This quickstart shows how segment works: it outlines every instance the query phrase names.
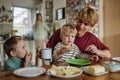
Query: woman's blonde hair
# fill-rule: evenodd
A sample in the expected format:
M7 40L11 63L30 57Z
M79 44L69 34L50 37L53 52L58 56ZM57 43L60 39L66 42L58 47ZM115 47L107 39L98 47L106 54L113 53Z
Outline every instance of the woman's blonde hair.
M92 27L97 23L98 19L98 15L95 9L88 7L84 8L83 10L78 13L78 19L82 20L81 21L86 23L92 26Z
M74 27L74 26L70 24L66 24L62 26L64 27L61 28L61 34L70 33L72 33L76 35L77 33L76 27Z

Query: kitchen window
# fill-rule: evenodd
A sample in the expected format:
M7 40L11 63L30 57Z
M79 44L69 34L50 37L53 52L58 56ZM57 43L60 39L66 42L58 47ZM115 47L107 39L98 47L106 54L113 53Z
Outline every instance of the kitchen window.
M31 9L27 8L19 7L14 6L13 11L13 19L14 17L13 26L13 31L16 30L17 32L16 33L21 36L25 36L32 35L30 33L32 32L32 28L31 19Z

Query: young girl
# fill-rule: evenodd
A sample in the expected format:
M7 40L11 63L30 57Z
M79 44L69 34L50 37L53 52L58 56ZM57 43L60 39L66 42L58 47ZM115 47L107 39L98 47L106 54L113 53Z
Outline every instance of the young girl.
M70 59L74 59L75 57L80 58L86 58L90 59L90 57L95 58L99 58L97 56L93 55L92 56L90 55L81 53L81 52L78 47L74 44L74 40L77 33L77 31L75 27L70 24L66 24L61 28L60 37L60 38L62 41L58 43L55 47L53 51L53 63L66 61L66 60Z
M18 36L14 36L9 38L4 42L3 48L4 46L4 50L8 57L9 58L5 61L4 70L14 70L22 67L26 67L29 66L32 56L32 53L28 53L25 43L25 41L22 37Z

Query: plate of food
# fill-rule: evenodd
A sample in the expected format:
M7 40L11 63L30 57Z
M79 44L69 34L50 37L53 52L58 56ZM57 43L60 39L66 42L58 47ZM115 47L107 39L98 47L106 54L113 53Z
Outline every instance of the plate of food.
M92 66L88 66L82 67L82 70L86 73L93 76L100 76L108 73L109 71L104 68L106 67L99 65L90 65Z
M55 77L64 78L71 78L81 75L83 71L79 68L70 66L57 66L53 65L50 69L47 70L47 74Z
M34 77L42 74L46 72L46 69L41 67L27 67L25 68L20 68L14 71L13 73L18 76L27 77Z
M69 59L66 61L69 65L70 64L78 66L82 66L87 65L92 63L92 61L88 59Z

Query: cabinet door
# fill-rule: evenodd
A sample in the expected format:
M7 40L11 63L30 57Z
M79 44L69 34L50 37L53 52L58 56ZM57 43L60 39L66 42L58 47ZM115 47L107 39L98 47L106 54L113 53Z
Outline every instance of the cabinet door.
M120 45L120 3L119 5L120 1L120 0L105 0L104 2L105 6L104 4L104 9L105 17L104 15L105 24L104 22L105 26L105 30L104 28L105 34L104 40L106 41L104 41L106 45L108 45L110 49L112 57L119 56L120 56L120 47L119 49Z

